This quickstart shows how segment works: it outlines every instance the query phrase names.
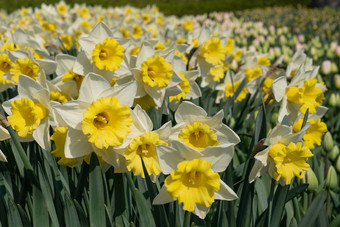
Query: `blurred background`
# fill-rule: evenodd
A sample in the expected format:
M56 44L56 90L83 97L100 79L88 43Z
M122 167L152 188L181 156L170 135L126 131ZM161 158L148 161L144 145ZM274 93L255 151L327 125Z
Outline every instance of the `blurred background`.
M251 0L99 0L101 1L95 0L70 0L65 2L72 5L77 4L85 3L88 5L117 6L129 5L139 7L144 7L149 4L155 4L166 15L172 14L180 16L186 14L202 14L217 11L219 12L224 11L234 11L246 9L280 6L290 6L295 8L300 7L306 7L311 8L328 6L332 8L340 6L340 0L255 0L257 1ZM10 0L12 1L4 0L0 0L0 8L10 12L23 7L39 7L42 3L51 4L59 2L60 1L46 0Z

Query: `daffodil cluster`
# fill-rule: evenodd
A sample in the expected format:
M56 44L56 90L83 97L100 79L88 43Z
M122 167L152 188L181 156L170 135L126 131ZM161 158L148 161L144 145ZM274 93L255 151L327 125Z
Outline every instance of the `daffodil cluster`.
M290 184L294 176L301 178L308 169L307 159L314 154L309 150L321 144L321 137L328 129L321 119L327 110L322 104L326 87L317 77L318 69L300 48L283 66L284 56L274 56L270 53L262 53L237 45L230 30L223 24L219 26L202 26L198 18L185 18L165 17L155 6L139 10L131 7L113 8L90 7L85 5L70 6L61 2L54 5L43 5L41 9L21 9L5 20L6 25L0 30L0 90L7 93L17 87L17 95L4 102L2 106L8 115L7 119L22 141L36 141L40 147L56 156L59 164L73 167L85 162L89 163L91 155L95 152L104 171L113 166L116 173L132 172L136 176L145 177L142 162L154 183L160 174L166 175L164 185L152 204L162 204L177 200L184 209L204 218L215 200L233 200L238 198L236 194L221 178L219 173L224 172L234 156L235 146L241 142L238 134L225 124L228 113L224 111L231 102L240 105L247 105L245 101L251 99L260 104L263 100L267 105L280 105L277 123L264 142L266 148L254 156L256 161L250 176L250 182L267 170L271 177L284 184ZM202 98L203 89L211 91L216 109L213 115L197 104ZM156 128L150 116L151 111L160 113L167 121ZM302 121L307 114L307 121L304 127ZM4 132L3 139L10 138ZM6 160L1 153L0 160ZM235 22L234 28L241 25Z

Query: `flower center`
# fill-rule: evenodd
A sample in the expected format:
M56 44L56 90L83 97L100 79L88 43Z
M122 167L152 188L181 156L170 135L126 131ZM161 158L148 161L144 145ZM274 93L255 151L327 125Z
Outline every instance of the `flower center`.
M130 127L132 124L131 114L130 110L127 106L121 105L116 97L109 97L107 98L101 98L98 100L93 102L83 113L84 120L82 121L81 126L83 133L88 136L88 141L92 143L100 149L107 148L110 146L116 146L120 145L131 131Z
M171 64L167 63L164 58L154 54L153 58L148 57L147 60L142 63L141 70L141 76L144 83L149 86L152 87L158 86L158 88L162 88L167 86L170 82L171 77L173 73Z
M120 65L124 58L124 49L115 39L111 38L107 38L102 42L104 43L97 43L95 47L92 52L92 61L94 62L98 69L102 70L104 69L110 71L114 71L120 68Z
M109 114L107 112L104 112L97 114L95 120L94 118L94 123L97 128L102 128L106 126L108 124L109 120Z
M187 145L197 150L201 150L209 146L217 146L219 143L217 136L213 130L211 130L209 126L205 124L203 124L199 122L195 122L183 128L178 137L180 141L184 142Z

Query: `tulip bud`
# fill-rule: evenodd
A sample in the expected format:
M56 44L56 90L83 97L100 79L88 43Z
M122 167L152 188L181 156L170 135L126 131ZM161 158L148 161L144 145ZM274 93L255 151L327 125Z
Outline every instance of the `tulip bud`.
M271 123L274 125L276 125L278 120L278 113L276 112L272 114L271 117Z
M333 93L330 95L329 101L328 99L328 102L331 107L335 107L337 103L336 95Z
M328 75L331 71L331 61L327 60L325 60L324 62L323 60L321 67L321 71L324 75Z
M339 58L340 56L340 47L339 45L336 49L336 54Z
M340 106L340 93L338 93L334 96L336 96L336 106Z
M338 68L336 64L333 62L331 64L331 72L333 73L337 73L338 72Z
M337 158L339 155L339 147L336 145L335 145L329 154L329 156L328 156L330 160L334 162Z
M334 76L334 80L336 89L340 89L340 75L338 74Z
M318 180L315 174L311 168L309 168L305 175L306 181L309 184L307 190L309 191L307 192L312 192L316 190L318 186Z
M340 172L340 157L339 155L335 163L335 167L338 172Z
M324 137L323 140L323 147L326 152L330 152L333 148L333 143L332 134L331 136L330 132L327 132Z
M338 187L338 177L335 170L333 166L330 166L328 170L328 172L326 178L326 187L331 190L335 191Z

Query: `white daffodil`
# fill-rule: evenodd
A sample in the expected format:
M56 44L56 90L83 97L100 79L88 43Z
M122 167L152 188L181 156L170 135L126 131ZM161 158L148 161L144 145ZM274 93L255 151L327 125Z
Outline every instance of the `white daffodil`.
M151 98L155 104L156 108L161 108L165 97L166 93L173 95L178 95L181 91L180 87L178 85L182 80L180 76L175 72L174 72L171 64L173 57L173 52L171 52L165 56L156 55L150 43L144 42L138 54L137 59L133 55L130 61L130 66L138 85L136 96L136 98L142 98L147 96Z
M152 131L153 127L152 121L144 110L138 105L132 110L136 116L136 119L134 123L135 129L134 135L136 135L130 143L125 149L123 154L126 160L126 166L127 170L132 171L135 176L140 176L144 178L144 174L142 166L141 157L142 157L146 168L151 178L155 181L157 176L161 173L161 170L158 161L156 150L156 146L161 144L168 145L169 141L169 136L171 132L171 122L168 122L158 129L159 130Z
M179 204L183 203L183 209L192 212L203 219L209 211L211 204L216 200L223 200L230 201L238 198L235 192L226 184L221 180L218 172L224 171L232 159L234 151L233 146L225 147L222 152L219 147L208 147L201 151L196 150L179 141L172 141L171 146L157 145L157 152L158 158L162 172L166 175L170 174L165 180L165 182L159 193L155 198L153 202L154 205L167 203L178 200Z
M125 51L129 44L129 40L120 38L113 38L113 33L105 23L99 22L91 31L88 36L84 36L79 39L79 44L85 55L78 56L77 59L78 66L74 70L76 73L85 75L90 72L96 73L105 77L105 78L110 77L110 75L116 74L120 76L129 73L127 63L125 56Z
M302 139L310 124L308 124L297 133L292 133L292 126L278 125L271 130L264 142L263 145L267 146L264 150L258 153L254 156L255 162L249 176L249 182L253 182L257 178L267 171L271 177L280 182L282 185L289 184L294 176L301 178L303 178L304 174L303 172L308 170L309 166L306 162L308 158L313 156L308 147L303 146Z
M317 82L316 75L318 70L318 66L311 71L305 71L304 65L301 65L299 69L296 72L288 86L286 76L279 77L273 81L271 86L276 102L282 101L278 116L278 121L281 122L286 114L288 118L288 122L294 122L297 118L300 112L304 115L308 107L310 115L316 112L316 107L320 106L324 97L323 93L326 91L326 87L322 84Z
M0 92L4 91L11 87L12 87L16 86L14 82L10 80L10 70L13 65L14 65L6 53L2 52L0 52Z
M85 74L77 74L74 69L76 65L76 57L70 55L62 54L58 54L56 57L57 66L56 71L57 77L50 82L56 86L59 86L65 83L72 83L76 84L78 90L79 90Z
M233 97L235 93L241 84L245 77L244 73L240 72L235 75L232 71L228 70L227 74L223 83L216 86L216 90L218 91L216 98L216 103L220 103L222 99L223 103L224 102L229 98ZM247 93L247 89L245 85L237 97L234 97L235 101L235 102L239 102L246 98Z
M134 96L132 92L136 90L136 83L134 82L119 86L111 87L109 82L99 75L90 73L84 79L79 92L79 96L77 100L68 102L54 106L58 114L68 126L68 131L66 136L65 149L65 158L73 158L84 157L94 152L107 163L111 163L107 156L116 155L112 148L119 149L125 148L128 145L130 136L134 138L134 135L132 127L135 115L130 108L133 104Z
M8 132L4 127L0 126L0 141L1 141L11 138ZM0 151L0 161L7 162L6 156L3 154L1 150Z
M321 106L315 108L316 112L314 114L310 114L309 113L308 118L306 123L310 123L310 126L306 131L303 137L304 144L310 149L313 149L315 144L316 145L321 146L321 138L328 130L327 131L327 126L323 121L322 123L321 119L327 111L329 109L328 108ZM298 117L292 125L292 129L294 133L296 133L300 131L303 123L304 115L300 112Z
M46 59L34 59L32 52L28 51L19 50L15 51L9 52L9 57L13 63L12 68L11 66L10 73L11 77L10 79L16 83L18 83L19 75L25 75L31 78L39 83L42 87L47 88L46 81L46 75L53 74L55 71L57 65L55 61Z
M206 111L202 108L190 102L184 101L179 106L175 114L175 118L177 125L173 127L170 137L171 140L177 140L181 141L187 145L199 151L211 146L218 147L226 147L231 145L233 146L240 142L238 135L231 129L226 125L222 123L224 116L223 110L221 110L212 117L208 117Z
M182 91L181 93L176 95L172 96L168 94L169 100L169 106L172 111L176 110L180 103L181 99L185 100L186 99L194 99L202 96L201 91L198 85L195 81L196 79L199 75L199 71L197 70L187 71L186 69L186 65L181 57L177 56L174 56L173 63L172 62L173 67L173 71L177 72L180 77L182 78L182 82L178 83Z
M49 136L50 118L53 118L52 114L49 97L49 91L31 78L24 75L20 75L18 83L18 96L15 97L3 103L3 106L6 112L9 116L8 121L17 132L20 137L33 137L36 142L44 149L48 151L51 149Z

